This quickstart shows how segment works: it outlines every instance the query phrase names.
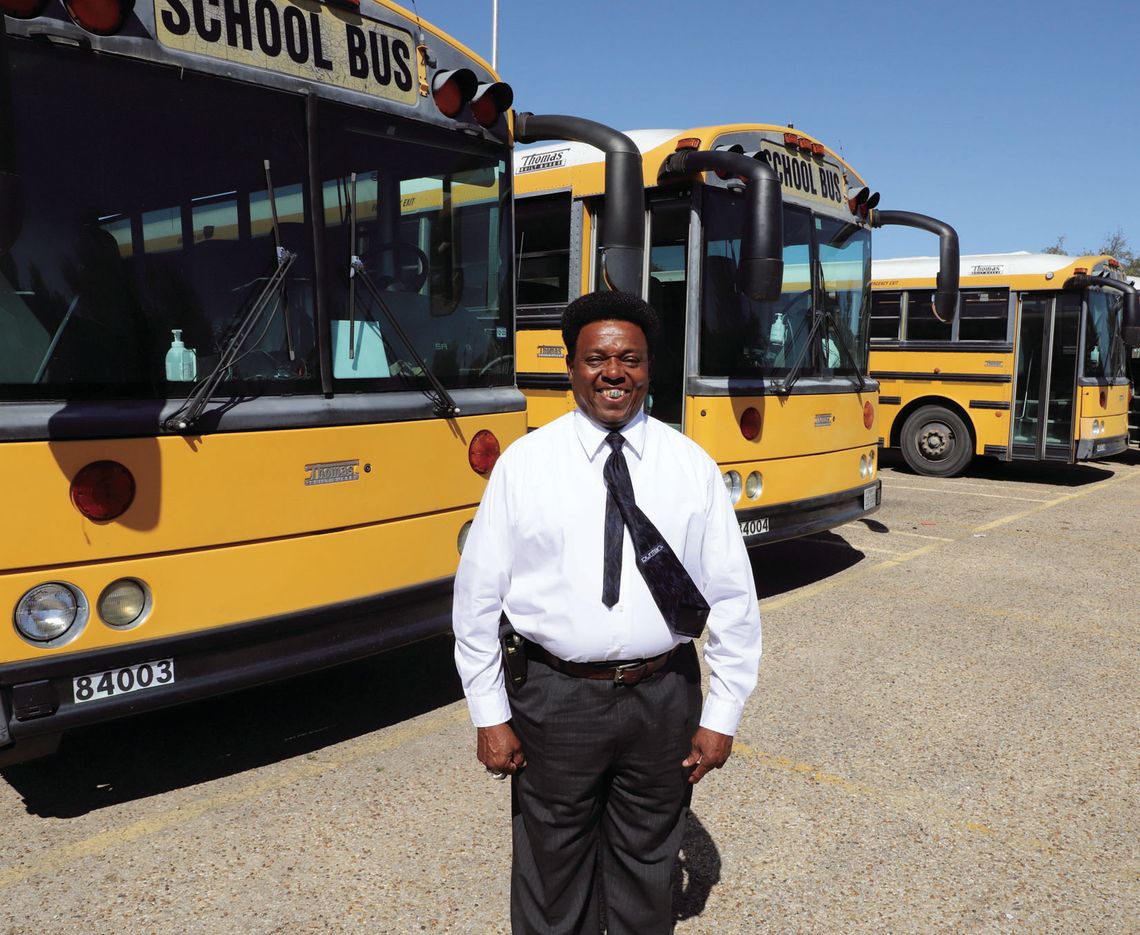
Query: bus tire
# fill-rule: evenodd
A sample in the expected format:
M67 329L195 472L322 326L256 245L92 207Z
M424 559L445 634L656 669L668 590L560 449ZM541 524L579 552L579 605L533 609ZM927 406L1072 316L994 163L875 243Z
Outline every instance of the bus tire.
M948 409L935 405L927 405L919 408L909 415L902 427L900 440L903 457L910 468L917 473L929 476L951 477L962 473L972 461L974 453L974 442L971 430L959 415Z

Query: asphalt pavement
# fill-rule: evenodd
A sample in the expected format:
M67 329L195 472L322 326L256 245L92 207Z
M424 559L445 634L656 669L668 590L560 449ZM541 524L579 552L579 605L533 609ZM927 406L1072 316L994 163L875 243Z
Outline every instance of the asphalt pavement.
M730 762L698 785L673 897L678 933L1133 933L1140 930L1137 821L1140 456L1135 449L1118 459L1062 469L980 463L959 479L917 477L898 462L883 469L883 507L873 517L806 540L769 546L753 554L766 641L759 686L749 703ZM491 780L478 764L446 637L372 660L210 701L93 728L66 738L58 755L0 773L0 933L491 933L508 931L509 786Z

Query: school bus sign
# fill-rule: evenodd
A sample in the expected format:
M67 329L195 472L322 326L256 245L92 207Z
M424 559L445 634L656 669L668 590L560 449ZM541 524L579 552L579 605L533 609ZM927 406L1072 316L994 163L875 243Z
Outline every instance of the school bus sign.
M417 96L413 38L407 31L347 11L335 10L311 0L154 0L157 38L167 48L261 68L383 97L388 100L415 106Z

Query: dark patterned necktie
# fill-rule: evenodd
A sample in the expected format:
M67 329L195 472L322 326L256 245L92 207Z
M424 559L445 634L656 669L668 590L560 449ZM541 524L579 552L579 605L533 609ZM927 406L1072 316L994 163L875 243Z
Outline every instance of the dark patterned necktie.
M609 608L615 604L619 595L622 558L623 526L629 529L637 560L637 567L661 613L674 632L691 637L700 636L710 608L686 570L662 535L636 504L628 467L621 449L625 441L621 433L611 432L605 437L612 450L604 466L603 476L607 487L602 601Z

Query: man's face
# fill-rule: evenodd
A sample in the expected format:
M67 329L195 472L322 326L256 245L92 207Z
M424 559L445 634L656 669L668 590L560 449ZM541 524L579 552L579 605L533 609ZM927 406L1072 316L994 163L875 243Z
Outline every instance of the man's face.
M639 412L647 394L649 383L649 356L646 336L638 325L622 320L603 320L587 324L580 331L574 358L568 361L569 375L576 403L583 412L608 429L618 430Z

